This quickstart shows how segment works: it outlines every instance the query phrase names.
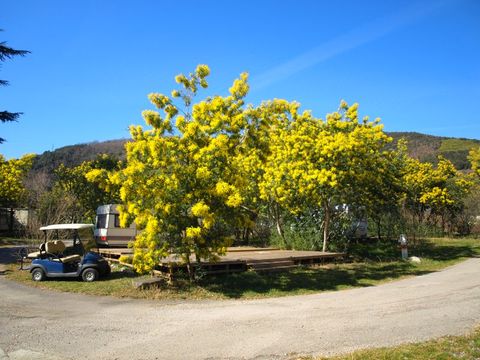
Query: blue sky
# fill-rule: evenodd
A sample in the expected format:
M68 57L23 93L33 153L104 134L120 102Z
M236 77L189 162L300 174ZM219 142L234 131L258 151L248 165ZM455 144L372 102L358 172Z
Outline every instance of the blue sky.
M256 104L266 99L279 98L299 101L304 109L311 109L315 116L324 118L325 114L336 110L341 98L350 103L359 102L361 115L380 116L387 131L414 131L437 135L480 139L480 117L477 110L480 102L480 0L392 1L209 1L157 1L71 0L67 1L3 0L0 5L0 40L15 48L32 51L28 56L4 62L0 70L0 78L10 81L10 86L0 88L0 109L24 112L18 122L0 124L0 136L8 140L0 146L0 153L9 158L28 153L39 153L67 145L128 137L129 124L143 124L140 111L152 108L145 96L151 92L169 93L176 85L173 79L176 74L191 71L201 62L211 67L210 88L200 95L226 94L233 79L245 70L250 73L251 92L247 101Z

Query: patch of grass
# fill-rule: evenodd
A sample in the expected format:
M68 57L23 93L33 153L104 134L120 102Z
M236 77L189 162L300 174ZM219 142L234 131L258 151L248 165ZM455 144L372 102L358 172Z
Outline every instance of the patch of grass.
M394 347L373 349L360 350L349 354L327 358L323 357L316 358L310 357L301 357L298 360L359 360L383 360L387 359L398 360L438 360L461 359L480 359L480 328L478 328L471 333L463 336L449 336L429 341L411 344L406 344Z
M352 250L352 263L330 264L315 268L299 267L291 271L274 273L265 273L247 272L204 277L195 283L190 283L185 277L179 276L174 286L163 284L158 289L136 290L132 282L143 278L131 273L114 270L110 278L91 283L85 283L75 279L48 280L37 284L31 280L29 272L16 271L13 266L6 277L29 285L61 291L76 292L95 295L106 295L137 298L160 299L245 299L307 294L370 286L411 276L416 276L434 272L470 257L480 256L480 239L434 239L427 241L419 241L409 249L410 255L419 256L422 260L420 264L399 260L400 252L395 243L372 243L355 245Z
M472 140L466 139L455 139L451 138L453 139L443 139L439 150L440 152L461 151L469 151L470 149L478 147L480 143L479 141Z
M36 244L40 243L40 240L34 240L21 238L7 237L0 237L0 246L20 245L24 245L29 246L32 244Z

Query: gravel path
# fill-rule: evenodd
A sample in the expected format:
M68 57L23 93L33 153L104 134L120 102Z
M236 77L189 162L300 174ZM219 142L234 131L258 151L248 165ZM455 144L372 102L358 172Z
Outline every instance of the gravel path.
M424 340L449 334L461 334L471 329L480 322L480 258L469 260L443 271L378 286L320 294L269 299L241 301L161 302L95 297L65 293L59 293L23 286L0 277L0 360L4 351L5 358L18 359L44 358L49 359L273 359L295 358L297 354L329 354L348 351L363 347L395 345L399 343Z

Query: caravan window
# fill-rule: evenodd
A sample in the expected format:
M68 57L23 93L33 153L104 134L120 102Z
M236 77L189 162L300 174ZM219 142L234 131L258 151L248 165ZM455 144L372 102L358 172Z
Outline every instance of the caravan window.
M120 216L117 214L115 214L114 219L114 226L118 228L120 227Z
M96 228L98 229L102 228L106 228L106 224L107 216L106 214L101 214L97 215L97 221Z

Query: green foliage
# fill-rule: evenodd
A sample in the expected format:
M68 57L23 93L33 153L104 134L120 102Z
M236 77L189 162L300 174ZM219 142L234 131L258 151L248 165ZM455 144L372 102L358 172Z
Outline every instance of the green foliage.
M468 162L468 157L469 151L467 150L458 150L460 151L456 151L442 152L441 154L444 158L452 162L458 171L459 170L467 170L471 169L471 165L469 161ZM432 161L433 163L437 163L436 161Z
M406 219L401 213L401 209L398 205L390 208L383 208L383 210L376 212L371 210L368 219L368 236L372 238L376 237L378 240L383 239L395 239L399 237L399 234L412 233L408 228Z
M323 247L324 221L325 216L323 208L317 209L308 209L301 214L294 216L287 216L284 228L283 238L274 232L271 238L271 245L286 249L301 250L308 250L321 251ZM348 246L354 237L356 217L353 212L344 211L343 209L338 209L333 211L329 230L329 250L332 251L344 252L348 250Z

